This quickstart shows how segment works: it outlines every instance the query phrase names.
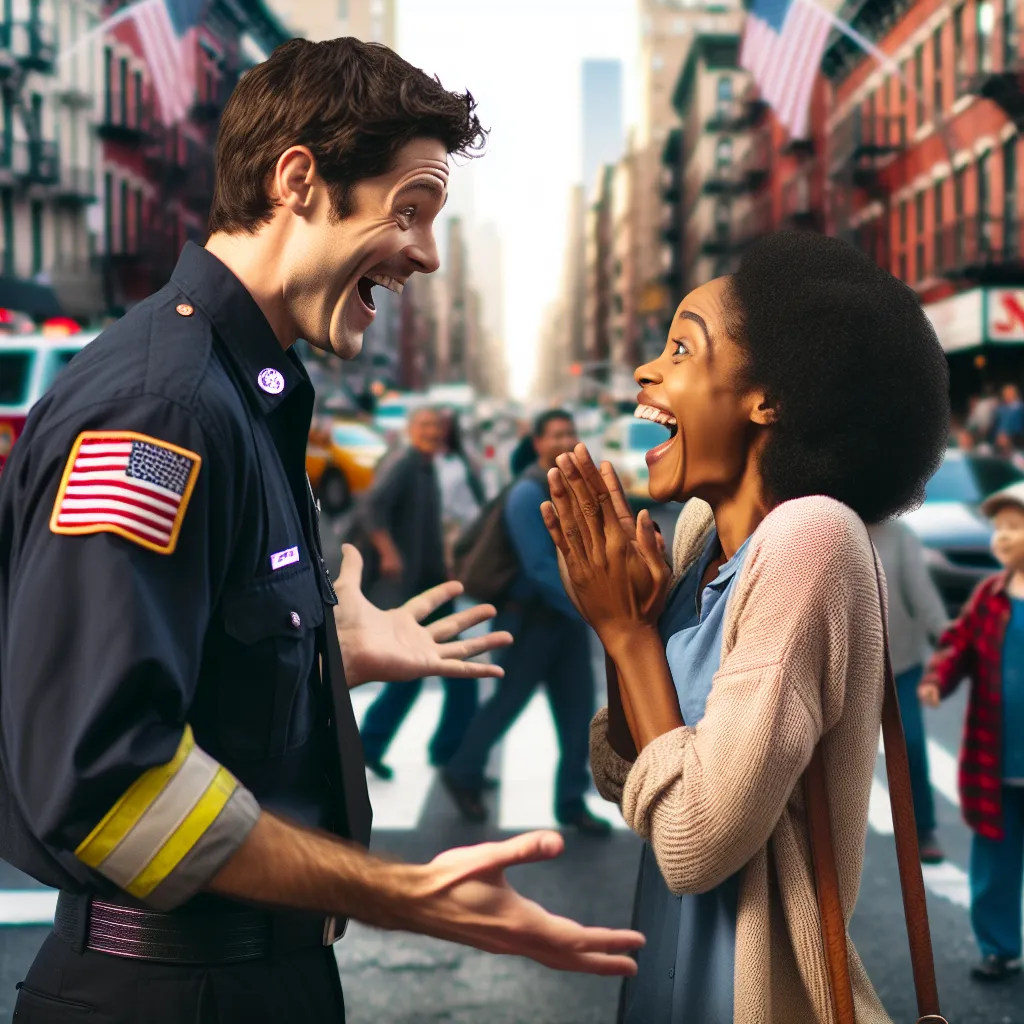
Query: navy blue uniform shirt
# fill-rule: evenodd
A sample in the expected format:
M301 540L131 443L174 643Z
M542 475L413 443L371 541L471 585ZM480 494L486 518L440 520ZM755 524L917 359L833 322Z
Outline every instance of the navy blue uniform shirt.
M248 835L263 806L305 824L368 840L369 813L358 737L346 688L321 678L320 661L341 666L331 611L336 599L321 555L317 517L303 466L314 395L299 357L281 347L262 312L236 277L213 255L190 242L169 283L85 347L36 406L0 478L0 854L41 881L66 890L128 895L156 909L174 909L201 891Z

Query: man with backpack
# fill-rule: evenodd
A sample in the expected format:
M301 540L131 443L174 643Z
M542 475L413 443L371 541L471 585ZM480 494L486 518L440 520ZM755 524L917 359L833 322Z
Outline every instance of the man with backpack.
M460 746L440 776L465 819L481 822L488 817L482 796L485 786L484 771L492 748L506 733L530 699L538 683L545 682L560 747L560 760L555 783L555 816L558 821L592 835L608 835L611 824L589 812L583 796L589 787L589 724L594 711L595 693L590 632L567 596L559 575L556 551L540 514L540 506L549 496L546 475L559 455L571 451L578 441L572 414L560 409L543 412L534 423L533 440L538 459L485 511L456 548L456 570L468 593L478 600L480 590L500 609L493 628L513 631L515 645L498 654L496 660L506 672L491 698L477 711Z

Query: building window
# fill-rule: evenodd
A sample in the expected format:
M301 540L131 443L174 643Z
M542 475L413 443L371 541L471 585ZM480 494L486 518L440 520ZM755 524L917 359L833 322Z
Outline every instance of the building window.
M342 20L347 20L349 16L349 5L348 0L338 0L337 17Z
M108 255L113 252L114 233L113 210L114 191L112 174L108 171L104 177L104 209L105 251Z
M733 150L733 146L731 138L727 137L720 137L716 146L716 167L720 170L728 167L732 164Z
M1002 66L1004 70L1012 67L1017 58L1018 35L1017 20L1018 22L1017 0L1004 0L1003 9L1003 26L1002 37L1003 45Z
M1003 145L1004 187L1005 191L1004 206L1004 240L1007 245L1016 237L1018 191L1017 170L1017 137L1012 137Z
M137 252L142 247L143 233L143 196L141 188L136 188L134 194L134 213L135 235L135 248Z
M105 47L104 52L104 119L105 123L111 123L113 90L113 56L111 47Z
M904 199L899 206L899 239L901 246L907 244L908 226L908 202Z
M908 61L904 61L900 66L899 85L899 105L900 115L905 119L908 113L907 98L907 84L909 73Z
M33 200L30 207L32 252L32 268L31 272L33 276L40 274L43 269L43 218L44 210L43 203L39 200Z
M119 124L126 125L130 124L128 117L129 66L127 58L121 58L119 65L119 96L118 100Z
M720 76L717 82L717 101L719 106L727 106L732 102L733 96L733 79L729 76Z
M936 31L933 37L933 116L937 118L944 109L943 90L944 86L942 62L942 39L943 29L941 25Z
M915 271L915 279L919 281L926 277L925 258L925 194L922 190L915 196L915 232L916 236L915 259L916 264Z
M933 186L933 228L932 235L934 242L933 262L936 271L945 268L945 261L943 257L945 250L944 240L946 236L944 225L945 220L944 205L944 182L940 181Z
M119 202L120 228L120 251L125 252L129 252L129 219L128 215L129 199L129 188L126 180L122 180L120 188Z
M990 177L990 152L985 152L978 160L976 168L977 182L977 209L979 217L982 222L988 219L990 211L991 184Z
M978 67L980 71L990 71L994 70L993 57L993 33L995 22L995 15L993 3L989 0L979 0L976 6L976 42Z
M3 255L3 272L7 275L15 275L15 257L14 250L15 236L13 196L10 189L3 189L0 193L0 206L2 206L4 250Z
M924 50L923 45L916 48L914 55L914 89L916 105L916 114L915 129L920 127L925 121L924 68Z
M135 115L135 126L140 128L145 126L145 108L143 76L141 71L135 71L133 75L133 99Z

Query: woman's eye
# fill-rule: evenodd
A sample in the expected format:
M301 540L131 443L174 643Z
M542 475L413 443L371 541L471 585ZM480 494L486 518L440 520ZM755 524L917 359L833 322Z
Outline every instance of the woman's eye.
M675 351L673 352L673 356L688 355L688 350L684 342L680 341L674 341Z

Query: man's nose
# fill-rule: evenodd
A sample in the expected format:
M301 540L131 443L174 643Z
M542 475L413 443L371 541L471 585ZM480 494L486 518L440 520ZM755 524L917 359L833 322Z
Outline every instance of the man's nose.
M440 265L440 260L437 245L432 232L431 232L428 239L421 244L415 244L406 250L407 255L417 266L417 270L422 273L429 274L437 271Z

